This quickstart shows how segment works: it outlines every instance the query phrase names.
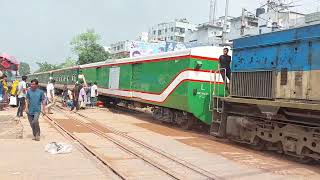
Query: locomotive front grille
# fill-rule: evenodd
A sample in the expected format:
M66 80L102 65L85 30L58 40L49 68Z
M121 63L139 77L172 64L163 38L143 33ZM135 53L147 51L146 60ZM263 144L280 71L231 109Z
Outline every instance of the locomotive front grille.
M269 99L274 99L274 85L275 77L273 72L271 71L256 71L254 72L234 72L232 73L231 82L231 96L240 97L254 98Z

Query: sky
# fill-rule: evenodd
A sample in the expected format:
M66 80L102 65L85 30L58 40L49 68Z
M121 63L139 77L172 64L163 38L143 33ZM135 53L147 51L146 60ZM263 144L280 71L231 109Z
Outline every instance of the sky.
M34 62L62 63L69 56L74 56L70 48L70 42L74 36L89 29L93 29L102 37L100 44L106 46L117 41L135 39L140 32L147 32L149 27L158 23L170 21L176 18L187 18L190 22L197 24L209 21L209 8L210 0L0 0L1 13L0 14L0 53L5 52L16 57L20 61L29 63L34 71L37 67ZM242 7L252 11L260 5L264 4L267 0L230 0L229 13L232 16L240 16ZM301 5L292 9L302 13L309 13L320 9L320 0L293 0L294 4ZM225 0L217 0L217 16L221 16L224 14Z

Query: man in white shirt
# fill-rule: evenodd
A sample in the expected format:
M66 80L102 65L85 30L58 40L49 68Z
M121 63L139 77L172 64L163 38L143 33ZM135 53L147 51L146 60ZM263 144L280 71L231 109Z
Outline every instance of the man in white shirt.
M96 83L95 81L93 86L91 86L91 91L90 95L91 95L90 101L92 106L96 106L98 94L98 92L97 81Z
M17 116L19 117L23 117L23 112L25 108L25 101L27 89L26 80L27 80L27 76L22 76L22 81L20 82L19 83L17 91L18 99L18 107Z
M52 114L51 110L53 105L54 105L55 101L55 89L54 87L55 81L53 78L47 86L47 93L48 103L46 107L46 108L48 112L48 114Z

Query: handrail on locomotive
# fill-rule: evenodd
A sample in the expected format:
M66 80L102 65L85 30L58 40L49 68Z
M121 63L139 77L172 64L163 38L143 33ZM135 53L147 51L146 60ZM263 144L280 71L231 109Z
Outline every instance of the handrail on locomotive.
M220 107L219 109L219 98L221 98L220 94L221 90L221 88L217 88L217 83L219 80L218 78L221 78L221 73L222 71L224 74L224 76L222 76L224 83L223 96L221 97L226 97L227 83L228 83L226 73L226 68L220 68L218 69L214 71L212 71L211 69L210 74L214 73L214 80L211 79L212 77L211 75L210 77L210 96L209 111L211 111L215 110L219 113L223 112L222 111ZM213 108L211 108L212 104L212 98L216 98L216 106L213 106ZM220 76L217 78L217 74L220 74ZM212 89L212 82L213 84L213 92ZM216 92L217 91L219 92Z

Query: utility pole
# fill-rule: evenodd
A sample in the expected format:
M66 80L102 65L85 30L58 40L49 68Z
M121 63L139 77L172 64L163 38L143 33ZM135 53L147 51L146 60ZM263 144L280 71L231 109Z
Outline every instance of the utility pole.
M210 6L209 19L209 24L212 25L213 25L213 0L210 1Z
M211 0L210 3L210 10L209 19L209 23L210 25L214 25L215 21L216 8L216 4L217 0Z
M244 30L246 26L245 17L245 10L243 7L242 10L241 22L240 35L243 36L244 34Z
M214 0L213 11L213 20L212 18L213 22L213 26L215 23L216 14L217 0Z
M226 39L227 41L226 35L227 37L227 28L228 14L229 0L226 0L225 11L224 23L223 30L222 39L222 43L223 45L226 44Z

